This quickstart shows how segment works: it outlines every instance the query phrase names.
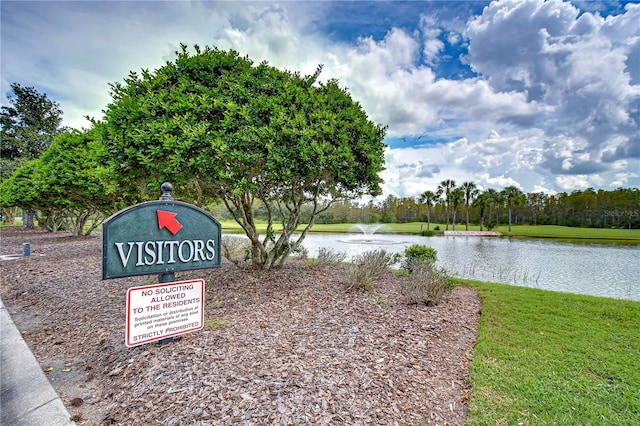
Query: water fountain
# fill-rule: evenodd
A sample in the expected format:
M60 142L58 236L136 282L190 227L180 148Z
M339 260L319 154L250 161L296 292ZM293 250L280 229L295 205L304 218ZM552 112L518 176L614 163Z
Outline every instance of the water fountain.
M348 231L348 238L339 241L350 244L384 245L403 244L406 243L395 238L385 238L385 234L389 234L393 232L391 227L387 225L378 223L366 224L358 223L351 226Z

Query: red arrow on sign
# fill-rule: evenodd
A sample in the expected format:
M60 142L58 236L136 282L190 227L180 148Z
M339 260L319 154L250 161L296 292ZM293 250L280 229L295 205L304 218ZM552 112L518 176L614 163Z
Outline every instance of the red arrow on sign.
M157 210L158 223L159 229L165 228L170 231L173 235L177 234L183 227L181 223L176 220L177 213L167 211Z

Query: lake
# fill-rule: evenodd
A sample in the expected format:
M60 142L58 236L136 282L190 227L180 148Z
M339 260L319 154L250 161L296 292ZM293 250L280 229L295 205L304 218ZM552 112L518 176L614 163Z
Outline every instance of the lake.
M310 257L316 257L320 247L346 253L349 259L358 254L379 248L395 253L403 252L406 247L412 244L421 244L435 248L438 253L438 265L445 268L452 276L549 290L640 301L640 247L610 244L576 243L537 239L525 239L501 237L441 236L428 237L396 234L312 234L307 235L303 243Z

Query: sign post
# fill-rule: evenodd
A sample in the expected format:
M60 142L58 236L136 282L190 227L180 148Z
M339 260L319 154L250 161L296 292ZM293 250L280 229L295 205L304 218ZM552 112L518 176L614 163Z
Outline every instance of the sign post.
M132 276L158 274L158 284L175 284L175 272L219 267L221 262L220 244L221 240L221 227L219 222L207 212L191 204L175 201L171 193L173 186L169 183L165 183L161 186L163 193L159 200L139 204L120 211L107 219L103 225L102 280ZM159 339L161 344L172 342L174 337L165 337L166 334L154 329L144 338L140 338L129 341L129 321L130 309L127 305L127 345L131 346ZM194 331L193 327L186 327L168 335L182 334L181 332ZM204 281L202 281L202 294L200 302L204 307ZM160 309L155 304L150 310ZM128 293L128 304L131 295Z
M182 225L177 222L172 214L161 210L157 211L158 217L159 228L165 227L174 235L181 229ZM160 198L160 201L175 201L170 192L174 189L170 183L164 183L161 187L163 192ZM163 272L158 274L158 283L169 283L175 281L175 272ZM160 345L163 345L174 342L172 337L159 340ZM204 288L204 282L203 284L203 290Z

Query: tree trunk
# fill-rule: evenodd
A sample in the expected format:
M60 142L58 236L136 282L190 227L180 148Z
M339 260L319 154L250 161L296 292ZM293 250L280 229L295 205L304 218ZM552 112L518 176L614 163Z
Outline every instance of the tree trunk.
M15 220L18 208L16 207L9 207L11 208L6 208L2 209L3 219L2 218L3 224L14 225L15 225Z
M31 210L23 210L23 224L25 228L30 229L35 229L35 211Z
M469 205L467 202L466 209L466 220L465 231L468 231L469 225Z
M447 203L446 214L446 226L445 230L448 230L449 228L449 223L450 209L448 204Z

